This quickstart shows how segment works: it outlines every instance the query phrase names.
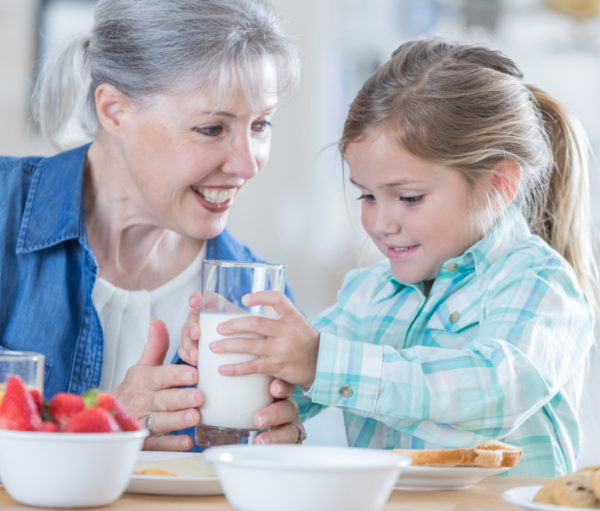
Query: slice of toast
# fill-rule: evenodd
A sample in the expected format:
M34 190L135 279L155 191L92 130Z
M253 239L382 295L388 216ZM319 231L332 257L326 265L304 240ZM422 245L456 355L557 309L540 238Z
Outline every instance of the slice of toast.
M407 455L412 458L412 465L460 466L473 466L495 468L510 468L515 466L519 463L522 456L522 450L520 447L502 442L498 440L490 440L476 446L468 448L452 449L440 449L436 450L426 449L421 450L417 449L395 449L392 451Z

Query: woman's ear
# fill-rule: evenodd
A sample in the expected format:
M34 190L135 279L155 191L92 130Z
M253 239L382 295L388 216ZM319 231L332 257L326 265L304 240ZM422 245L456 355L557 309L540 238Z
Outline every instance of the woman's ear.
M127 107L129 103L128 97L114 86L110 84L102 83L96 88L95 95L95 101L97 116L104 131L114 134L120 130L121 126L121 118L124 111Z
M508 159L500 162L494 166L492 182L499 194L504 200L506 205L510 204L514 199L520 187L522 172L521 165L514 160Z

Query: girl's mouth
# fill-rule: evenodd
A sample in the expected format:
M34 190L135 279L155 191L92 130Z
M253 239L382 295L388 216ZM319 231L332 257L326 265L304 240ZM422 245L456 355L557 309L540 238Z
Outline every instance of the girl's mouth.
M414 245L412 246L406 246L402 247L390 246L387 247L387 254L388 258L393 259L402 259L408 257L414 253L418 249L419 245Z

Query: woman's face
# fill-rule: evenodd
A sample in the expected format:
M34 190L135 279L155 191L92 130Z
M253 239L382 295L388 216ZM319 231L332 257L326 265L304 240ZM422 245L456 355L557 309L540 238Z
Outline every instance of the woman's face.
M432 281L436 277L445 261L461 254L481 237L481 233L477 233L471 221L474 190L469 185L463 175L453 168L427 161L410 153L384 132L377 131L347 146L346 157L350 170L350 179L359 190L362 203L362 224L379 249L388 259L395 277L401 282L409 284Z
M218 235L225 227L229 211L239 190L266 165L270 153L271 131L270 120L277 106L276 85L276 71L266 58L260 66L260 91L251 102L240 88L227 89L221 96L216 86L179 95L158 95L138 104L130 104L121 114L118 148L132 183L132 197L143 223L166 228L196 239L207 239Z

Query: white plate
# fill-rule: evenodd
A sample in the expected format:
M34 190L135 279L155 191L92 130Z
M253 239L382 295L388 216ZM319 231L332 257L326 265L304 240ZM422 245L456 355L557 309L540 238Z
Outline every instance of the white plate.
M547 511L581 511L581 507L564 506L534 502L533 499L534 497L541 487L541 485L535 485L537 486L518 487L505 491L502 496L506 501L530 510Z
M395 489L404 490L450 490L465 489L487 477L506 471L506 468L462 467L413 466L403 468Z
M139 475L133 474L126 491L133 493L158 494L165 495L219 495L224 493L217 477L179 477L169 476ZM138 460L151 461L178 457L197 456L204 456L200 453L181 453L153 451L141 451L138 456Z

